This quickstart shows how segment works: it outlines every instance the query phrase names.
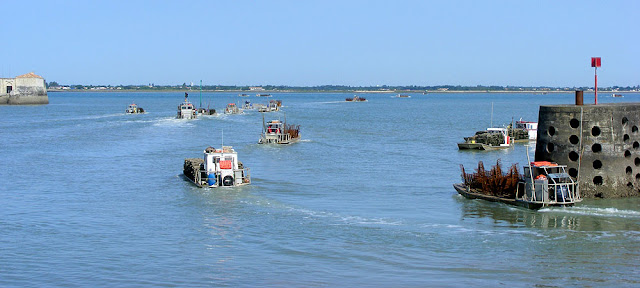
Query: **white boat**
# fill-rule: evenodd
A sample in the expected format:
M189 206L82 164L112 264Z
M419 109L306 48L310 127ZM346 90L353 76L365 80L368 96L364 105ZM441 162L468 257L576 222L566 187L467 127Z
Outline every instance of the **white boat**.
M238 94L239 97L249 97L249 95L247 94Z
M226 106L224 114L241 114L243 113L242 109L239 109L235 103L230 103Z
M621 94L615 94L615 93L610 96L616 98L621 97L625 97Z
M465 138L465 142L459 143L457 145L460 150L469 149L486 150L490 150L507 148L512 147L513 143L513 139L509 136L507 128L489 128L485 131L477 132L475 136Z
M529 140L536 140L537 138L537 131L538 123L536 122L526 121L522 121L522 119L521 119L515 122L515 128L517 129L521 129L527 132L529 137Z
M191 158L185 159L183 170L184 176L199 187L208 187L212 188L221 186L226 187L230 187L247 185L251 183L249 168L245 168L242 163L238 159L237 152L230 146L223 146L221 150L210 147L204 149L204 158Z
M242 108L244 110L251 110L255 109L254 105L249 101L245 101Z
M263 127L262 131L261 136L258 142L260 144L291 144L300 141L300 125L290 125L282 122L278 120L272 120L265 123L264 120L264 114L263 117Z
M406 94L398 94L394 97L397 98L411 98L411 96Z
M270 94L256 94L257 97L272 97L272 95Z
M137 105L138 104L133 103L131 104L130 104L126 110L125 109L126 114L136 114L145 113L145 110Z
M269 105L259 107L258 110L260 112L272 112L279 111L282 104L282 101L280 100L270 100L268 104Z
M187 98L187 93L185 93L185 97L184 102L182 102L179 106L178 104L177 118L180 119L193 119L197 118L197 111L192 103L189 102Z

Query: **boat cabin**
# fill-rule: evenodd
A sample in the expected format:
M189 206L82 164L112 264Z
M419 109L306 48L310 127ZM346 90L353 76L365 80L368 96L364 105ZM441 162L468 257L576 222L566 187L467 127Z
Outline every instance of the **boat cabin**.
M238 108L236 104L234 103L230 103L226 105L225 114L241 114L242 112L242 110Z
M534 140L537 139L537 131L538 123L536 122L524 121L520 120L515 122L515 128L517 129L521 129L527 131L530 140Z
M137 106L137 104L133 103L128 106L128 108L124 111L128 114L133 114L144 113L144 109L142 108Z
M544 161L531 162L529 166L524 166L524 181L519 182L516 194L516 200L539 204L543 206L569 206L582 201L578 191L576 182L572 179L566 171L566 165L559 165L555 163Z
M237 152L230 146L223 146L222 149L216 149L212 147L208 147L204 152L204 170L201 171L200 184L207 187L230 186L237 186L249 184L250 182L249 168L244 168L242 163L238 161Z
M258 144L290 144L298 141L300 137L299 130L299 126L287 125L278 120L272 120L263 125L263 131L259 140Z
M177 118L180 119L193 119L197 118L197 111L192 103L190 103L185 97L185 101L178 105Z

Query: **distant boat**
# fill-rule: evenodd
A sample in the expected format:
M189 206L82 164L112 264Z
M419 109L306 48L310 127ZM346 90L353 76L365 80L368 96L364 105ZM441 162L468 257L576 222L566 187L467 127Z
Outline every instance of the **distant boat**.
M185 98L183 102L177 107L177 119L193 119L197 118L197 110L192 103L189 102L187 98L188 96L186 92L185 94Z
M243 97L249 97L249 95L247 94L238 94L238 96Z
M411 98L411 96L406 94L399 94L394 97L396 98Z
M269 94L256 94L257 97L270 97L273 95Z
M363 102L367 101L366 98L357 96L358 95L354 95L354 97L350 98L348 98L344 99L348 102Z
M612 94L611 98L612 97L617 97L615 98L620 97L625 97L621 94Z
M137 106L137 104L133 103L131 104L130 104L126 110L126 113L129 114L136 114L145 113L144 109L141 107Z
M231 103L227 104L224 114L241 114L244 112L240 109L239 109L235 103Z

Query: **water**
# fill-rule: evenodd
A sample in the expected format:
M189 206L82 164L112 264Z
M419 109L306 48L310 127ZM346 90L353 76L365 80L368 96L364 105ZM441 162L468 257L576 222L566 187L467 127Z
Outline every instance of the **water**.
M526 149L534 150L521 144L510 150L486 152L458 151L455 143L490 125L493 102L493 126L507 124L514 119L537 120L538 104L573 103L573 94L414 94L408 99L391 98L390 94L361 94L370 101L350 104L343 100L353 94L275 94L272 99L282 99L288 123L301 124L302 141L289 146L258 146L262 120L258 112L183 120L174 119L182 93L51 93L49 106L0 106L0 271L0 287L68 286L72 287L165 286L193 287L212 286L341 287L380 286L389 287L546 286L637 287L640 283L640 199L586 200L577 207L534 211L459 197L451 185L460 181L460 163L473 170L480 160L489 165L500 159L504 165L527 163ZM223 145L234 145L241 161L251 169L253 185L236 188L198 189L181 178L183 158L200 157L205 147ZM267 98L238 98L236 93L202 93L203 103L222 111L227 103L247 100L264 104ZM143 115L124 115L125 107L133 101L149 112ZM626 95L623 99L601 98L599 102L638 101L639 95ZM271 114L266 117L284 120L284 113ZM199 107L199 95L192 92L191 100Z

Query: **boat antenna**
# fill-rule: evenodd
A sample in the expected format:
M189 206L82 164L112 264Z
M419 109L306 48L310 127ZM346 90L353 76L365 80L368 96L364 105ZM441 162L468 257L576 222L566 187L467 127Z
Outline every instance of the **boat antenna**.
M262 116L263 124L262 131L264 135L265 129L265 123L264 112L261 112Z
M493 127L493 112L494 104L495 103L491 102L491 116L490 127Z

